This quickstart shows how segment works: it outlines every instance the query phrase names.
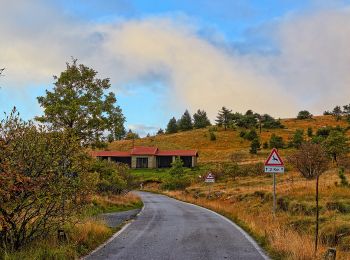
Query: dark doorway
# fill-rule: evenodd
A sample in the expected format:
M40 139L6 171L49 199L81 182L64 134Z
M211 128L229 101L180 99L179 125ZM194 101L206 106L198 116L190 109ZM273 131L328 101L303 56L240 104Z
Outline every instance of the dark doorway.
M111 157L111 159L113 162L126 164L130 166L131 166L131 157Z
M190 156L180 156L180 158L183 162L183 166L186 167L191 168L192 166L192 157Z
M172 156L157 156L157 167L160 168L170 168L171 166L172 160Z
M148 158L146 157L138 157L140 158L136 158L136 168L148 168Z

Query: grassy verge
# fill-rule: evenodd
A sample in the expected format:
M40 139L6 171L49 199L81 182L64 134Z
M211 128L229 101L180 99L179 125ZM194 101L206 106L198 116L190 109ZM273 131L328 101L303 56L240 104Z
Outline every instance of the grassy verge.
M87 254L104 242L122 227L110 228L104 223L91 217L103 213L116 212L139 208L141 208L143 204L139 197L133 194L129 194L125 196L95 196L91 198L91 202L76 222L77 223L65 226L65 230L67 235L67 242L59 242L56 235L52 235L40 241L35 241L23 248L19 251L15 252L0 253L0 258L6 260L29 259L37 260L38 259L76 259Z

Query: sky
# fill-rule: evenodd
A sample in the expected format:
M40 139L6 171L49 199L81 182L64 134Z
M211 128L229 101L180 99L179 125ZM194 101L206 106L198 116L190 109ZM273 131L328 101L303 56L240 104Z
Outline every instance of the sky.
M219 109L224 106L238 112L244 112L249 109L262 113L268 113L275 117L294 117L301 110L305 109L316 115L337 105L350 104L350 1L334 0L223 0L219 1L203 0L104 0L64 0L60 1L46 0L0 0L0 68L5 67L4 75L0 79L0 119L15 106L26 121L44 112L35 99L53 88L53 75L59 75L74 56L81 63L96 70L99 78L111 78L111 90L117 95L117 102L127 119L126 127L143 135L155 133L159 128L164 128L172 116L179 118L187 108L192 115L197 109L204 109L213 122Z

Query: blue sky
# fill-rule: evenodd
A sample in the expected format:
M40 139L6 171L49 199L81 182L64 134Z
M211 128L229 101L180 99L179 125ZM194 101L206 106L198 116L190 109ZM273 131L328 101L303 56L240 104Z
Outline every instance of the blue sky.
M160 127L164 128L172 116L180 117L186 108L193 114L197 108L207 110L212 120L219 108L224 105L236 111L243 112L248 109L269 113L277 117L287 117L295 115L300 109L307 109L316 114L320 114L335 105L347 103L349 77L346 73L350 67L350 57L346 54L350 37L349 18L350 1L295 1L290 0L276 1L242 1L176 0L102 1L93 0L83 1L49 1L37 0L30 4L23 0L13 3L7 0L0 0L5 8L0 9L0 66L6 67L5 76L0 78L0 110L9 112L13 106L17 107L23 118L30 119L42 112L35 98L45 93L45 89L52 89L53 76L60 73L71 56L98 71L100 76L111 78L112 88L127 119L126 126L144 135L149 132L154 133Z

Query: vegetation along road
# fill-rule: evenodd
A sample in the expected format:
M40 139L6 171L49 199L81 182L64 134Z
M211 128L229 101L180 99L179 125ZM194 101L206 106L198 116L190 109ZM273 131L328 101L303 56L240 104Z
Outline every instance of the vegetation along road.
M163 195L141 192L139 193L144 203L145 207L137 219L133 222L118 236L104 246L90 255L85 259L195 259L269 259L253 240L245 233L233 223L221 216L209 210L173 199Z

